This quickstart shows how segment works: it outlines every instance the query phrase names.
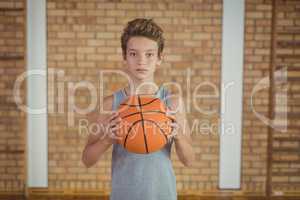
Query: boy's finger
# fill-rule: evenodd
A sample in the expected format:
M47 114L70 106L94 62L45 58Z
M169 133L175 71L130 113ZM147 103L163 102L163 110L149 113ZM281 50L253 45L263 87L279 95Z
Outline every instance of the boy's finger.
M111 121L117 117L118 117L118 113L114 113L110 116L109 121Z
M120 127L118 126L114 126L116 127L112 127L111 130L111 131L115 132L115 131L120 129Z
M114 119L110 122L110 123L114 125L117 124L119 124L121 122L121 118L119 117Z
M169 125L172 127L178 127L179 126L177 122L171 122Z
M174 113L170 111L167 110L166 113L167 116L171 116L175 114Z

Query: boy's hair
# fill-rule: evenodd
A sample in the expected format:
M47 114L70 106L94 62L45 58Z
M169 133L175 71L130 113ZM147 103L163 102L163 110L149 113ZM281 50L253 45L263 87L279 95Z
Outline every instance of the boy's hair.
M158 56L160 56L164 48L164 43L163 30L151 19L139 18L137 18L133 20L128 22L127 26L124 28L123 33L121 37L121 44L124 61L126 58L127 43L131 37L136 36L142 36L152 40L156 41L158 45Z

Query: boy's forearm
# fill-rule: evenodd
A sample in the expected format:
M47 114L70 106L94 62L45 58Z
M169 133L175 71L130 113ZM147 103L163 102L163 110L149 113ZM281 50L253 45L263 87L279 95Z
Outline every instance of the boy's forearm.
M178 156L180 160L184 165L189 167L192 166L193 163L195 159L195 155L193 149L192 144L190 144L187 138L183 135L179 136L174 138L174 139L177 156Z
M96 142L86 146L85 150L83 152L82 157L82 161L86 167L90 167L96 163L99 159L112 144L107 138L103 138L105 139L100 139Z

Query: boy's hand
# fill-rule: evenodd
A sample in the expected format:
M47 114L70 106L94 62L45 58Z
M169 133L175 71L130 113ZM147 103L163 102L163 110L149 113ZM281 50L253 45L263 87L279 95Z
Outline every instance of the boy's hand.
M112 143L111 144L116 142L116 140L121 139L121 135L119 135L119 131L121 119L118 112L114 111L111 115L107 117L104 121L100 122L101 123L103 128L104 128L104 134L102 139L106 140L108 143Z
M176 113L179 111L175 111L168 109L166 113L166 114L172 118L172 122L170 124L172 130L170 134L170 135L167 136L169 142L173 139L179 139L180 133L182 127L180 125L176 120Z
M170 123L170 125L172 129L172 130L171 134L167 136L169 141L172 139L177 140L179 140L181 138L182 134L182 127L175 121L174 121Z

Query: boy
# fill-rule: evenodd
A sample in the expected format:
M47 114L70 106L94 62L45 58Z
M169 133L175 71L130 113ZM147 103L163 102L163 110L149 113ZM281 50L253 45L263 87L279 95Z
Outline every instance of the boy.
M176 152L181 162L186 166L190 166L195 158L191 143L190 135L190 131L186 121L183 103L180 103L181 99L177 97L167 98L167 91L161 86L155 94L155 95L165 101L169 109L179 110L174 114L176 122L171 124L173 128L172 137L162 150L148 154L136 154L128 152L114 141L117 135L116 130L119 128L120 118L116 110L119 104L127 97L134 94L153 94L155 91L152 86L154 82L154 74L156 67L161 64L163 56L164 41L162 29L151 19L143 19L139 18L129 22L122 35L121 40L123 58L126 63L125 71L131 79L132 83L110 96L105 97L103 103L103 108L107 108L114 112L110 115L93 112L95 113L88 115L89 122L96 122L101 124L105 127L99 134L90 134L85 148L82 155L82 160L86 167L90 167L96 163L103 154L109 147L113 146L112 159L112 188L110 200L173 200L177 199L176 186L176 181L170 158L170 154L172 143L175 143ZM153 83L148 85L144 83Z

